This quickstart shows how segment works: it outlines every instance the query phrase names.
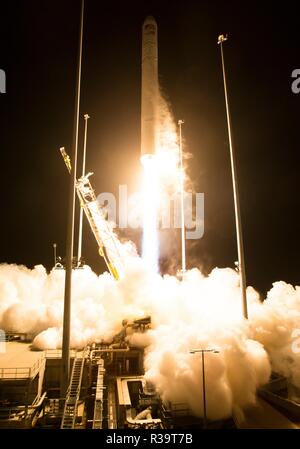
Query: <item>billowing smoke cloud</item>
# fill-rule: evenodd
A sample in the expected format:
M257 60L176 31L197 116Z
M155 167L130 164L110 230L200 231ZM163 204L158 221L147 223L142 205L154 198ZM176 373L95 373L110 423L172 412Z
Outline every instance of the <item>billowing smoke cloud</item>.
M171 110L171 106L166 99L162 91L160 91L158 107L159 112L158 129L157 167L159 183L160 197L159 212L160 222L159 243L161 268L162 272L172 273L176 273L180 264L181 244L179 228L181 223L180 200L181 196L180 143L178 125L175 121ZM184 126L183 124L182 141L183 169L184 203L185 226L188 232L202 229L203 225L203 213L198 202L196 202L195 189L193 183L188 173L188 167L185 161L193 156L187 151L184 136ZM189 244L198 244L200 236L198 235L197 240L193 241L189 240ZM192 199L191 192L194 192L194 198Z
M175 168L179 163L180 151L179 147L180 143L179 141L178 124L176 124L171 110L171 106L167 101L162 91L161 90L159 97L159 103L158 108L159 112L158 133L158 146L157 153L162 169L160 172L161 180L164 188L170 190L179 190L179 183L178 170L176 174ZM192 181L187 173L187 168L185 165L185 161L191 158L192 154L188 152L185 145L184 133L183 131L182 136L184 167L185 190L194 190Z
M300 289L299 285L295 287L282 281L273 283L273 288L268 292L266 300L262 303L258 303L254 304L251 310L251 331L254 338L262 343L267 350L272 362L273 369L290 379L293 384L300 388Z
M145 269L140 258L130 260L125 278L118 282L114 281L108 273L98 276L88 267L74 271L73 280L71 347L79 348L94 341L111 341L114 334L120 330L122 320L126 318L130 320L151 314L152 328L145 334L136 333L129 336L129 343L133 346L145 347L145 367L146 377L153 382L165 401L185 403L195 415L202 415L202 379L201 354L190 354L190 349L216 349L218 353L205 353L205 368L208 416L213 419L220 419L231 415L233 408L237 411L254 402L257 388L267 382L272 368L288 376L298 386L300 381L300 355L292 351L292 332L299 322L300 310L300 287L294 288L282 282L275 283L265 302L261 302L257 293L250 286L247 291L250 321L243 320L242 316L238 274L232 269L215 269L205 278L198 269L189 270L184 281L180 282L174 277L149 274ZM31 333L36 335L32 346L38 349L61 348L64 286L64 270L52 270L49 275L41 265L31 270L23 266L0 265L0 327L6 331Z

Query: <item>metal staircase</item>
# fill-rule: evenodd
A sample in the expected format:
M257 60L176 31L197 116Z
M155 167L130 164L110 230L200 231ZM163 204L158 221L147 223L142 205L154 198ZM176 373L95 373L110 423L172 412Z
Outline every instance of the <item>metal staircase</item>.
M77 413L77 409L80 393L83 371L85 359L85 352L76 355L74 361L72 371L70 384L67 391L64 409L61 425L61 429L74 429L76 420Z

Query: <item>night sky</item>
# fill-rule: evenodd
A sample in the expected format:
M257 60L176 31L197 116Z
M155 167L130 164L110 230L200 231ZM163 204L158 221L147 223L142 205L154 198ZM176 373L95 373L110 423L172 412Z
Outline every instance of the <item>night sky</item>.
M185 150L194 154L189 163L189 172L197 191L205 193L205 234L192 249L189 267L196 258L206 273L213 267L233 266L237 257L230 163L218 34L228 33L230 39L224 45L235 145L237 156L244 238L247 283L265 294L274 281L281 280L300 285L299 260L299 209L300 136L299 131L300 94L292 94L292 70L300 68L299 12L295 3L285 2L279 5L267 2L172 1L108 2L86 0L82 81L80 150L83 142L83 113L90 113L87 170L95 173L92 182L97 192L118 192L118 184L128 184L130 191L136 188L136 174L139 170L140 128L141 27L146 16L152 14L158 22L160 84L173 110L175 120L184 119ZM0 69L6 70L7 94L0 94L1 216L1 241L0 262L24 264L30 267L40 263L50 269L53 263L52 244L56 241L60 256L65 253L69 177L58 150L63 145L71 154L80 5L78 0L29 0L1 2L0 33ZM104 268L93 236L86 223L83 252L87 263L99 274Z

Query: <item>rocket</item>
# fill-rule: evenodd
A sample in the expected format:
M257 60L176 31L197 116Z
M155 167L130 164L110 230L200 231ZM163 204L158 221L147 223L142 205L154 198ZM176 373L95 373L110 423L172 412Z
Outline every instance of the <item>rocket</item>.
M157 38L157 24L155 20L152 16L148 16L143 23L142 32L142 70L141 103L141 162L145 158L149 158L153 157L156 151L157 144L158 112L158 95L159 91L158 82L158 61Z

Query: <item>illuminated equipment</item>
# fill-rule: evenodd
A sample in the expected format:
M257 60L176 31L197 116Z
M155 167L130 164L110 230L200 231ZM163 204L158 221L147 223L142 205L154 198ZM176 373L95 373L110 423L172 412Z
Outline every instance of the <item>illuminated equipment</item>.
M88 173L88 174L78 179L75 186L80 203L85 213L91 228L99 247L99 254L103 257L110 272L116 280L118 280L123 277L125 265L121 255L121 245L113 231L112 227L106 218L105 213L100 206L98 202L89 179L92 173ZM60 150L68 170L71 174L71 164L70 159L63 147Z

